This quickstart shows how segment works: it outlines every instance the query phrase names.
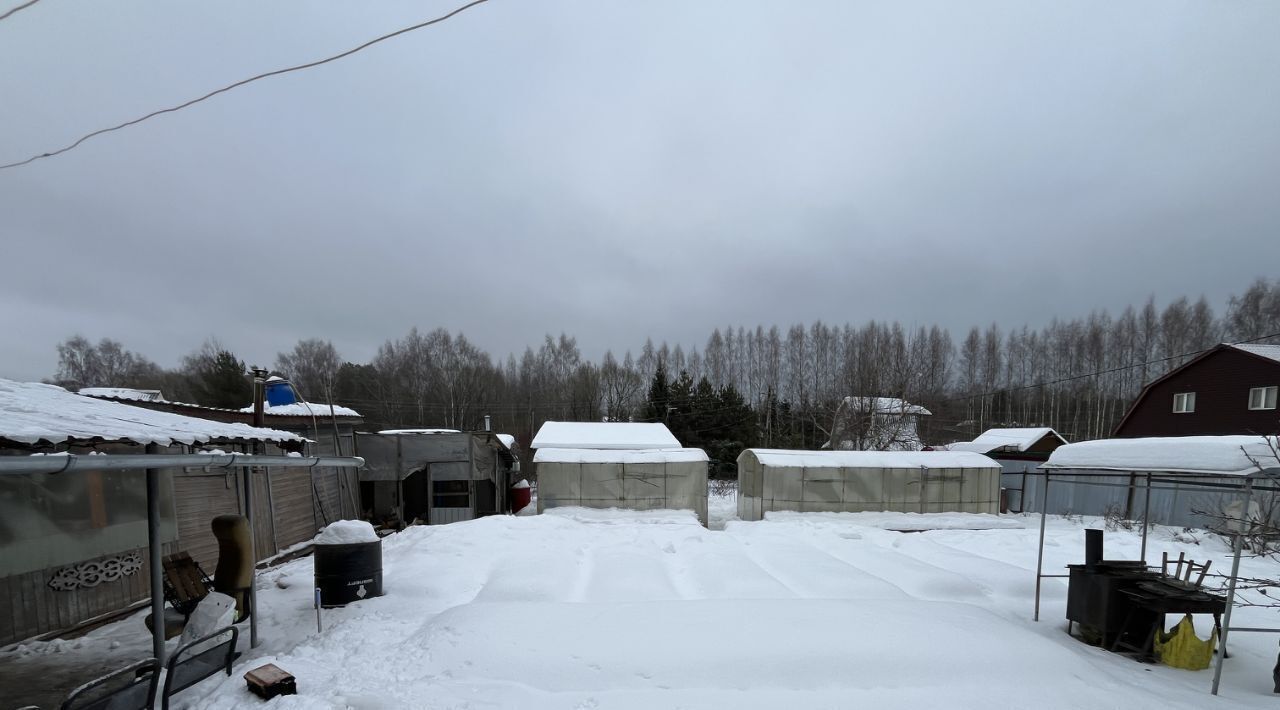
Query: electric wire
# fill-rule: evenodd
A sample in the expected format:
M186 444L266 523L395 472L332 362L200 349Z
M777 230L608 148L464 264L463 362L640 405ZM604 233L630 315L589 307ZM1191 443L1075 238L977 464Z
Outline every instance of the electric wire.
M216 96L257 81L271 77L315 67L347 57L380 42L442 22L473 7L488 2L488 0L474 0L441 16L382 35L341 53L318 60L263 73L244 79L211 91L199 97L168 108L160 109L120 124L88 133L62 148L32 156L24 160L0 165L0 170L23 166L39 160L56 156L74 149L94 137L135 125L163 114L176 112Z

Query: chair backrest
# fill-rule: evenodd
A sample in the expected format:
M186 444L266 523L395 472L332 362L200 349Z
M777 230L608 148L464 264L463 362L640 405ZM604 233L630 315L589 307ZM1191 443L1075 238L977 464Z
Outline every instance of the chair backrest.
M177 552L163 558L165 590L172 605L184 614L189 614L196 604L208 594L211 587L211 582L200 567L187 552Z
M60 710L148 710L153 707L160 666L154 657L133 664L91 681L73 690L60 705Z
M1185 557L1185 552L1179 552L1178 558L1173 561L1173 572L1170 574L1170 565L1171 561L1167 552L1162 554L1162 576L1198 588L1202 586L1203 581L1212 562L1197 563Z
M230 626L193 641L179 648L170 658L167 664L167 671L162 696L162 707L167 710L169 700L171 696L220 671L230 675L239 631L234 626Z

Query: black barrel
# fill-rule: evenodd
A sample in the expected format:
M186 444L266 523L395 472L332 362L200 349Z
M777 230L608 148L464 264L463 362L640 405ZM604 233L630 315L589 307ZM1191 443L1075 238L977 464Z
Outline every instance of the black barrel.
M382 595L382 563L381 540L367 542L342 544L316 544L314 550L315 585L320 591L321 605L326 608L342 606L357 601Z

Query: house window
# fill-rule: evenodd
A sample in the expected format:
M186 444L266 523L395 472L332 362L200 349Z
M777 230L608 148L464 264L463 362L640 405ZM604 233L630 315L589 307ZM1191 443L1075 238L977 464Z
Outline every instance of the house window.
M1269 387L1259 387L1251 389L1249 395L1249 410L1272 410L1277 408L1277 386L1271 386Z
M1190 413L1195 411L1195 392L1188 392L1174 394L1173 413Z

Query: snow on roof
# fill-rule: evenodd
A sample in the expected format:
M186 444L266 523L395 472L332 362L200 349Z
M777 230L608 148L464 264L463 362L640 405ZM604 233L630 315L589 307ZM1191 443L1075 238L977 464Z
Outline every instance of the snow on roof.
M130 388L88 387L78 389L78 394L99 398L138 401L166 402L160 390L150 390Z
M876 414L907 414L927 416L932 415L929 410L921 406L913 404L899 398L850 396L844 398L844 404L855 411Z
M1233 344L1234 348L1280 362L1280 345L1260 344Z
M513 435L505 434L497 434L496 436L500 442L510 450L514 448L516 443L516 439Z
M946 448L951 451L967 451L985 454L997 450L1024 452L1047 435L1051 435L1059 439L1063 444L1067 443L1065 439L1055 432L1052 428L1043 427L1039 428L1003 428L989 429L970 442L958 442L950 445Z
M332 406L332 414L336 416L351 417L362 417L357 411L343 406L320 403L297 402L290 404L272 406L268 404L264 405L264 414L268 416L330 416ZM238 410L242 412L253 412L254 407L251 405Z
M433 428L411 428L407 429L393 429L381 430L376 433L383 435L403 435L426 434L440 434L463 433L459 430L455 429Z
M37 383L24 383L0 379L0 438L31 444L43 441L51 443L94 439L164 445L205 443L218 440L304 441L299 436L283 431L251 427L245 424L219 422L152 410L72 393L61 387Z
M814 451L759 449L747 449L765 466L778 467L823 468L1000 468L1000 464L981 454L970 452L936 451Z
M709 458L703 450L694 448L652 449L636 449L632 450L614 449L573 449L539 448L534 458L534 463L618 463L631 464L654 463L707 462Z
M1265 468L1280 468L1280 462L1271 446L1277 445L1276 438L1250 435L1155 437L1087 441L1058 447L1042 467L1052 469L1108 470L1136 472L1197 473L1235 475L1248 475L1259 471L1258 461Z
M680 448L680 444L663 423L571 422L558 422L548 421L543 424L532 441L531 448L612 449L671 449Z

